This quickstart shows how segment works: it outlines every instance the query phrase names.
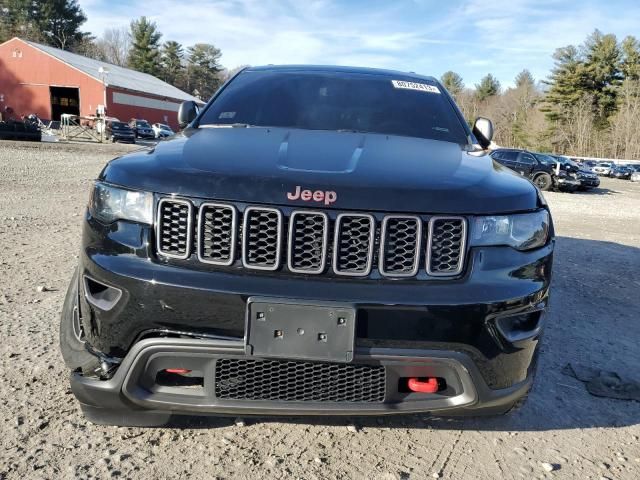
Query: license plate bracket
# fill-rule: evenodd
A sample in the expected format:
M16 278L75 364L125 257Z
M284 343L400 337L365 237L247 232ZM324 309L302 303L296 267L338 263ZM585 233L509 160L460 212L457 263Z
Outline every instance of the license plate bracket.
M247 355L272 358L284 358L314 360L346 363L352 361L355 341L355 328L356 310L353 305L334 303L319 304L311 302L254 298L248 300L245 342L245 351Z

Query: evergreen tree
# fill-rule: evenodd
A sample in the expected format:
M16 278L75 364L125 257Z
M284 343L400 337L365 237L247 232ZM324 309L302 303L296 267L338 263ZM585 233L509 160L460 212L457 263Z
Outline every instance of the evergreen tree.
M64 49L73 48L86 40L87 36L79 30L81 26L86 20L86 16L78 4L77 0L42 0L38 1L28 0L0 0L0 40L4 41L14 36L29 40L47 44Z
M546 96L545 103L543 110L550 121L562 120L566 111L574 105L581 99L585 92L586 78L587 74L584 63L581 61L578 50L574 45L558 48L553 55L555 61L555 65L548 80L544 82L550 86Z
M587 94L593 95L593 112L596 116L596 121L599 127L603 128L607 126L609 117L615 112L616 106L617 87L621 85L622 77L619 68L621 57L620 49L615 35L611 34L604 35L596 29L587 39L583 47L585 60Z
M441 78L441 82L451 95L455 97L461 93L464 89L464 85L463 80L461 76L455 72L451 71L448 71L443 74Z
M219 62L221 55L221 51L215 46L210 44L198 43L193 46L188 48L187 75L187 89L204 100L208 100L215 92L221 84L221 73L223 69Z
M476 89L476 95L479 101L483 101L487 99L500 93L501 84L492 74L488 74L481 79L480 83L475 85Z
M130 25L132 46L129 53L128 62L130 67L141 72L157 76L161 73L159 42L162 35L158 30L155 22L151 22L144 16L139 19L132 21Z
M623 41L621 45L622 55L622 61L620 67L622 74L626 80L640 80L640 43L634 36L627 36Z
M87 35L79 30L81 25L86 22L87 18L79 5L77 0L42 0L35 3L39 7L34 10L36 17L36 22L43 33L44 37L48 39L48 43L58 48L65 49L71 49L80 44L86 39Z
M515 80L515 84L516 88L526 87L533 88L535 85L535 80L533 76L528 69L524 69L516 76Z
M549 119L553 121L557 120L564 121L567 115L582 99L588 98L591 104L591 112L594 116L596 126L601 130L607 127L609 117L615 112L617 90L623 78L620 69L622 54L614 34L604 35L596 29L579 48L572 46L564 47L557 49L554 55L556 62L555 66L548 81L550 88L547 94L545 110Z
M166 41L162 47L161 52L161 59L162 75L164 80L172 85L177 86L182 77L184 68L183 64L184 52L182 45L175 41Z

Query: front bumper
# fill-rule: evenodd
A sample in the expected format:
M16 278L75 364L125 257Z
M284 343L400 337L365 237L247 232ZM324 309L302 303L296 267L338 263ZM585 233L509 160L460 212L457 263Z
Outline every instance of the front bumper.
M464 354L430 350L360 348L356 353L353 364L383 366L385 371L385 386L384 400L375 402L337 402L242 400L219 398L217 384L216 361L220 359L246 359L243 341L227 339L165 339L146 339L137 343L127 355L114 376L108 380L100 380L73 373L71 377L72 389L89 419L97 423L113 423L133 425L169 423L172 415L189 414L196 415L382 415L445 411L449 414L504 413L529 390L532 380L531 375L517 385L493 391L487 386L474 362ZM432 376L446 379L447 389L436 394L397 392L398 379L412 376ZM165 368L186 367L199 373L203 381L196 387L158 385L154 378Z
M595 188L599 186L600 184L600 179L596 176L592 177L580 177L580 186L583 188Z
M499 327L500 319L539 314L541 327L550 284L554 240L536 251L520 252L508 247L473 248L468 253L467 267L461 278L442 280L378 280L295 276L269 272L248 272L242 269L217 269L195 264L187 266L157 259L153 252L153 229L121 220L105 227L86 215L79 269L80 310L88 347L101 359L107 357L118 367L112 379L104 380L74 372L72 376L72 388L87 412L94 411L97 422L111 415L102 409L117 412L132 410L164 417L172 413L287 414L381 414L443 410L452 413L488 408L505 411L530 387L542 328L533 329L516 340L508 339ZM390 396L384 402L372 405L319 404L220 402L205 386L195 402L183 402L188 397L156 396L150 377L135 372L146 371L150 356L169 360L183 357L185 350L203 361L195 370L204 372L205 383L216 377L213 371L216 359L243 356L247 302L253 296L279 300L303 300L310 305L334 302L349 303L356 311L356 350L353 364L383 364L392 377L405 376L408 368L418 368L421 377L437 371L452 386L454 395L416 398ZM118 294L106 297L99 285L112 287ZM91 282L98 282L96 292L90 292Z
M121 135L115 134L114 133L113 138L115 141L122 142L135 143L135 135L131 134L132 135Z
M576 179L570 178L558 178L556 182L559 190L571 192L577 190L581 185L581 181Z

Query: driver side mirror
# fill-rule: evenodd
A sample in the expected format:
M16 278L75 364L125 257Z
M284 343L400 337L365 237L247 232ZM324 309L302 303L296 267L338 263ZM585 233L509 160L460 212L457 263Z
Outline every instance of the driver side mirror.
M472 132L478 141L480 145L483 149L487 149L490 145L493 137L494 132L494 128L490 119L479 117L475 120Z
M197 116L199 112L199 107L196 102L192 101L185 101L180 105L178 113L178 123L180 128L183 129L191 123Z

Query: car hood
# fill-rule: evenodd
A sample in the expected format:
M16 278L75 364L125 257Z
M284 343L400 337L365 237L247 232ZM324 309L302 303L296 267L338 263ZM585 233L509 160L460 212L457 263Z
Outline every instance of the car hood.
M532 210L538 206L537 191L530 182L496 163L487 155L469 154L456 144L424 139L373 134L270 128L203 128L189 131L160 144L151 150L135 152L111 161L101 173L100 179L131 188L163 193L231 201L330 208L406 212L483 214ZM298 189L323 192L306 201L295 197Z

